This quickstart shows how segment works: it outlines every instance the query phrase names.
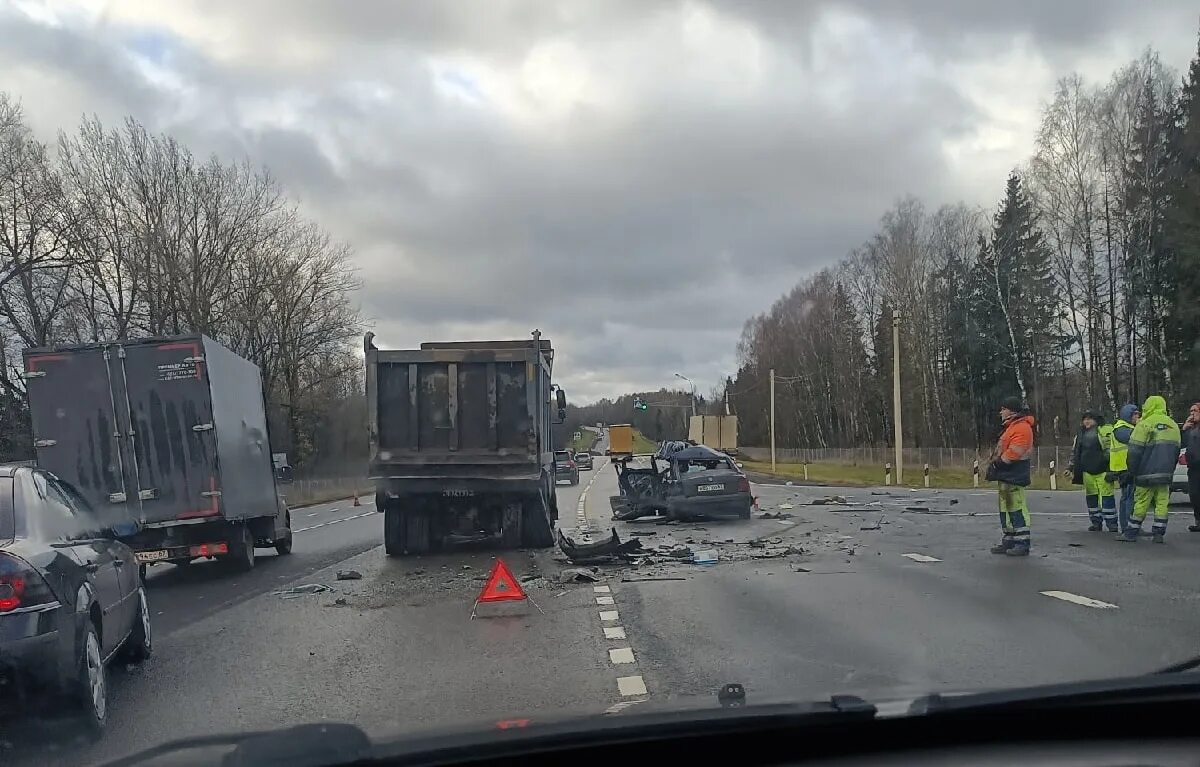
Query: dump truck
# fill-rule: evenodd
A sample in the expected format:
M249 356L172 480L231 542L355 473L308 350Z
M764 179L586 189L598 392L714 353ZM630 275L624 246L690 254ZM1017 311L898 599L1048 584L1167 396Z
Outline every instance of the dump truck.
M694 443L705 445L730 455L736 455L738 451L737 440L737 415L695 415L690 418L688 440Z
M633 450L633 427L628 424L615 424L610 426L608 430L609 442L608 455L619 455L632 454Z
M364 339L369 449L369 475L376 488L376 508L384 513L384 544L388 556L415 555L457 544L487 542L504 548L552 546L558 517L552 425L564 421L566 392L552 383L553 345L536 331L526 340L425 343L417 350L379 350L368 332Z
M260 368L202 334L24 350L24 366L37 465L73 485L105 525L105 530L132 547L141 566L167 562L184 565L203 557L229 560L241 570L254 567L255 547L274 547L280 555L292 552L291 516L277 490Z

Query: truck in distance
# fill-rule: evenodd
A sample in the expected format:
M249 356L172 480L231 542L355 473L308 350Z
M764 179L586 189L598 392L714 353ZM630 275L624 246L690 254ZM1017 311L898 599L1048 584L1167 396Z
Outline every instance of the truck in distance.
M552 546L558 514L552 424L563 422L566 404L565 392L552 383L553 347L535 330L527 340L427 343L414 350L378 350L371 332L364 338L369 444L369 474L376 487L376 509L384 513L384 539L387 555L419 554L457 543L490 541L504 548Z

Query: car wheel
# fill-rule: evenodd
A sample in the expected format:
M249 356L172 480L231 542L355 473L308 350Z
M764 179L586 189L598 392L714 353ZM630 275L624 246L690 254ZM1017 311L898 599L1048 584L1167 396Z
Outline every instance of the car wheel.
M139 604L133 627L122 649L122 656L128 663L140 663L149 658L152 652L152 633L151 618L144 586L140 586L138 592Z
M72 698L81 715L85 729L92 735L98 737L103 730L107 721L107 670L104 664L98 635L94 623L88 619L80 649L80 654Z

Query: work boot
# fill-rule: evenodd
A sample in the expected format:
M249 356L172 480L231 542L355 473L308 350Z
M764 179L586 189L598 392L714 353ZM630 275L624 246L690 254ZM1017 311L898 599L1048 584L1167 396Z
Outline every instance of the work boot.
M1136 543L1140 534L1140 530L1134 527L1130 527L1123 533L1116 536L1116 540L1120 542L1129 542Z
M1102 531L1102 527L1101 523L1093 522L1088 528L1088 532L1098 532Z
M1008 556L1018 557L1023 556L1028 556L1030 553L1030 546L1027 544L1014 544L1004 553Z
M1152 538L1153 543L1161 544L1165 544L1164 534L1159 533L1155 533Z
M994 554L1002 555L1007 553L1012 548L1014 544L1011 540L1005 539L1000 543L990 548L990 552Z
M1192 524L1187 527L1189 532L1200 532L1200 524Z

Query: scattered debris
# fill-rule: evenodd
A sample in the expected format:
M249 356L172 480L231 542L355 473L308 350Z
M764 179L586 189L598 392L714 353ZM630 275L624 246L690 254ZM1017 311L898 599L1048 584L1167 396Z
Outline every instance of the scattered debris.
M579 564L585 564L597 562L610 561L616 559L628 561L634 556L642 551L642 545L640 539L634 538L622 542L619 537L614 527L609 538L598 542L590 543L577 543L560 530L558 539L559 547L572 563Z
M950 499L949 501L949 505L955 505L959 503L959 499Z
M1068 543L1069 548L1070 547L1084 547L1084 544L1078 543Z
M881 530L881 522L876 522L875 524L869 525L864 525L859 527L859 531L874 531Z
M718 555L716 549L706 549L695 553L692 560L694 564L701 564L705 565L710 564L715 564L718 559Z
M665 576L661 577L647 577L635 578L623 577L620 582L627 583L655 582L664 581L683 581L688 580L683 577L669 576Z
M794 504L788 503L779 504L778 508L782 510L789 510L794 508Z
M903 510L910 512L928 512L931 510L927 507L919 506L906 506Z
M809 568L797 565L794 565L792 569L795 572L799 572L808 573L812 571Z
M568 568L561 571L558 576L559 583L579 582L583 583L600 581L600 577L596 568L589 569L581 568Z
M274 595L279 596L285 599L291 599L306 595L331 592L333 589L325 584L315 583L310 583L296 586L286 589L273 592Z
M656 536L658 532L654 531L635 531L630 533L631 536L638 537L643 537Z
M334 604L338 606L344 606L348 605L348 599L344 597L340 597L335 599Z
M667 557L683 560L692 560L695 555L692 549L684 545L680 544L675 546L662 546L658 548L659 553Z
M360 580L364 577L361 572L351 569L347 570L340 570L336 572L336 580Z
M791 513L779 512L765 512L758 515L758 519L788 519L792 518ZM789 504L787 508L792 508Z
M847 505L848 503L847 499L843 496L837 495L832 495L819 498L812 500L809 505Z
M793 486L794 484L794 482L790 480L787 480L785 483L786 486Z

